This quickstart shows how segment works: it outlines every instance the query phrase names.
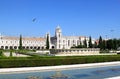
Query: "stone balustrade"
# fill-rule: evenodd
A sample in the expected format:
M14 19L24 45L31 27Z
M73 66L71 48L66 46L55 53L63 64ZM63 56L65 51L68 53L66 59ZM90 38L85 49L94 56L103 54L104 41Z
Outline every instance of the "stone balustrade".
M59 55L63 56L72 55L98 55L100 51L100 49L98 48L81 48L79 49L52 49L50 50L50 54Z

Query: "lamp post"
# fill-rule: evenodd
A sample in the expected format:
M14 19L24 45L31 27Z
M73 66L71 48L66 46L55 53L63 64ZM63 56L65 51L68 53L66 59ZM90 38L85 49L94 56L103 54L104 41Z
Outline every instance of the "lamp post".
M106 36L105 43L105 48L107 48L107 35L104 36Z

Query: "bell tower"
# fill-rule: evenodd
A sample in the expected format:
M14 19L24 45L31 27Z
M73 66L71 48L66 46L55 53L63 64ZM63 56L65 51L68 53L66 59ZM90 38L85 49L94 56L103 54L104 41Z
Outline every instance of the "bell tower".
M58 25L55 31L56 44L56 49L61 49L61 45L62 35L62 31L59 25Z
M60 38L61 38L62 34L62 31L59 25L58 25L55 31L55 37Z

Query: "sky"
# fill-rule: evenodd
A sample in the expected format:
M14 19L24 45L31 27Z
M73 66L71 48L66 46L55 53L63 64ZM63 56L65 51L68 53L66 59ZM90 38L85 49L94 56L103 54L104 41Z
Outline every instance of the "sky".
M54 37L55 29L57 26L58 24L61 28L64 36L90 36L94 38L99 38L99 36L102 36L104 38L120 38L120 0L0 0L0 33L4 35L11 36L19 36L21 33L23 36L34 37L44 37L47 32L50 32L52 37L53 35ZM33 20L34 18L34 22Z

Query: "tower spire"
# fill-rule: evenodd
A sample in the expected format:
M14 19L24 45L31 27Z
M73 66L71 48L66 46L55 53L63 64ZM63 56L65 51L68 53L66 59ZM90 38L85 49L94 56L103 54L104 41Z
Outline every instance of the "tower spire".
M60 25L58 23L57 28L58 29L60 29Z

